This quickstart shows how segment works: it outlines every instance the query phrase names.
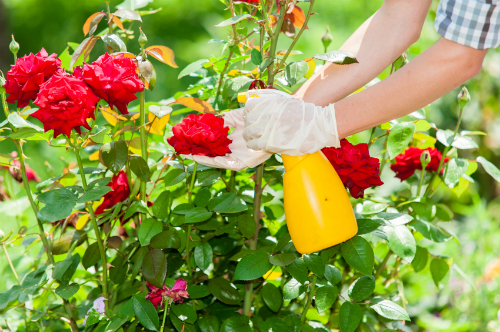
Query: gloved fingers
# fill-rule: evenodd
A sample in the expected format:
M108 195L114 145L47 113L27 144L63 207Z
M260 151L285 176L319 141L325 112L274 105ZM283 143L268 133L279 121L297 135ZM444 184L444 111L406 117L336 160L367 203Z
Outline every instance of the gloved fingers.
M193 155L189 154L191 155L183 155L183 158L191 160L197 162L197 163L212 167L218 167L214 160L214 158L212 157L205 156Z
M223 112L223 117L225 125L227 126L234 127L236 130L244 127L244 117L243 115L244 109L242 108L234 110L224 113Z

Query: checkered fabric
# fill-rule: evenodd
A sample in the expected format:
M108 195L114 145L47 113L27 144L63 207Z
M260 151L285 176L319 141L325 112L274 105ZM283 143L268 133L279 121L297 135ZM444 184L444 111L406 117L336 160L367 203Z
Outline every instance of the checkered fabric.
M494 48L500 45L500 38L499 34L500 26L500 0L441 0L437 12L435 23L435 27L438 33L445 38L463 45L472 47L476 49L481 49Z

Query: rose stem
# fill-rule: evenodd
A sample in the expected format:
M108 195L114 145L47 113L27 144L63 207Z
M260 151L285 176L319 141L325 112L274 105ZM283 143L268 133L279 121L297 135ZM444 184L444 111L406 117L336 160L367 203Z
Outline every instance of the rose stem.
M301 314L301 325L303 325L305 321L307 312L311 303L314 293L316 285L317 276L315 275L314 275L310 286L310 290L308 294L307 300L304 308Z
M87 202L86 206L90 214L99 249L102 263L103 275L102 279L103 293L104 298L108 299L107 276L108 275L106 254L104 245L94 212L93 207L91 202ZM79 147L74 146L74 150L77 161L79 168L83 188L86 190L87 184L82 161L80 155ZM108 301L105 301L105 310L108 311Z
M430 194L433 194L435 190L439 187L440 181L438 185L434 190L433 188L433 184L436 179L439 175L443 167L444 161L447 154L451 148L458 131L461 122L463 111L463 107L460 106L459 115L456 126L454 132L452 136L451 143L447 146L443 152L438 168L431 181L427 189L424 194L425 197L430 196ZM446 175L445 173L444 176Z
M113 23L111 19L110 6L109 7L110 0L105 0L105 1L107 8L107 12L108 28L109 34L112 34L113 32ZM106 47L108 47L108 51L109 53L113 53L113 49L109 46Z
M13 265L7 250L4 243L1 244L1 245L8 262L13 273L18 283L19 285L20 283L20 281L16 271Z
M142 156L147 164L148 156L147 145L148 137L145 130L145 89L140 92L140 128L141 148ZM141 181L140 192L140 197L142 201L146 204L146 182ZM145 220L146 214L141 212L141 222ZM142 78L144 84L144 77L143 79Z
M189 276L192 278L193 276L190 259L190 249L189 247L190 243L191 231L192 227L189 223L187 227L186 238L186 259ZM194 165L191 181L188 190L188 202L191 203L192 201L192 193L195 181L197 171L197 167L198 163L195 162Z
M285 13L288 6L289 0L281 0L280 17L276 26L275 32L271 39L271 45L270 49L269 56L274 59L276 51L277 44L280 33L284 20ZM268 66L268 76L267 85L273 86L274 82L274 76L278 73L273 71L274 61Z
M168 314L169 304L169 303L168 301L165 305L164 313L163 318L162 325L160 331L161 332L165 331L164 330L165 323L167 314Z

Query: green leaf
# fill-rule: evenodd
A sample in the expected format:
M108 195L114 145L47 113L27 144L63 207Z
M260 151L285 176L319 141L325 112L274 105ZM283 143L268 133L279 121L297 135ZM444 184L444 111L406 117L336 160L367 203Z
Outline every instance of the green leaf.
M60 285L60 286L56 288L55 292L61 297L66 300L69 300L70 296L71 297L78 292L79 288L79 285L75 283L71 283L73 284L65 285Z
M219 196L213 198L209 201L208 205L208 209L215 212L222 213L235 213L247 210L247 207L242 201L239 197L237 197L236 193L224 193Z
M88 246L82 259L82 265L83 265L85 269L87 269L94 265L98 263L101 259L98 243L96 242L95 242Z
M146 254L142 263L142 269L144 278L150 283L155 286L161 288L163 287L163 283L165 279L167 270L167 263L165 255L162 250L158 249L150 249Z
M113 190L111 187L104 186L106 187L97 187L86 192L77 200L77 203L84 203L86 202L100 200L100 198L109 192Z
M197 320L197 316L196 311L191 303L184 303L180 304L173 304L171 305L171 309L176 316L183 322L187 323L192 324Z
M282 304L283 298L283 297L279 289L274 285L270 283L266 283L262 288L261 292L264 303L268 306L270 310L274 312L278 312L280 309Z
M447 186L453 187L457 184L459 180L465 173L467 169L469 164L467 159L458 158L454 158L447 162L445 171L444 172L445 176L444 177L444 181Z
M387 149L389 156L391 160L404 151L408 145L412 138L415 130L415 124L412 122L404 122L395 125L391 130L388 137L387 142Z
M246 316L239 315L237 316L233 316L229 318L225 321L224 322L221 328L220 332L252 332L254 331L252 327L250 325L250 319Z
M133 296L133 304L135 315L141 324L147 329L157 331L159 327L159 323L158 314L155 308L151 302L143 297L144 295L139 294Z
M136 213L138 212L143 213L149 213L148 207L147 206L145 202L141 200L142 201L134 201L127 210L127 211L124 217L123 216L123 220L126 220Z
M207 211L205 208L199 207L197 207L190 210L186 213L185 218L185 223L197 223L202 222L208 220L212 216L212 212Z
M254 48L251 52L251 60L254 65L259 66L262 62L263 58L262 55L259 50L258 50Z
M130 169L137 177L139 179L143 182L148 182L151 174L148 166L147 163L141 156L137 155L132 155L129 157L129 161Z
M65 260L57 262L54 267L52 274L52 278L58 280L61 285L65 285L69 283L80 263L80 254L76 254L71 257L65 259Z
M59 189L54 189L43 193L38 196L37 199L40 202L46 204L38 213L40 218L41 219L47 222L52 222L64 219L70 215L78 197L78 191L73 188L67 187Z
M450 268L449 264L443 259L435 258L431 261L430 265L430 269L433 281L438 288L439 288L443 285L441 283L443 280L447 275L450 269Z
M325 277L330 283L335 284L339 283L342 279L342 274L338 268L332 265L326 265L325 268Z
M182 70L178 76L178 80L179 79L190 74L199 70L202 69L205 63L209 62L209 60L207 59L200 59L188 65Z
M480 156L478 157L477 157L476 161L482 165L487 173L491 176L498 182L500 182L500 171L495 165L484 158L485 157Z
M96 188L106 188L107 185L111 182L112 178L110 177L107 177L103 178L99 178L91 182L87 185L86 192L89 192ZM78 174L80 174L79 171Z
M86 239L86 235L84 231L71 229L65 231L65 233L58 238L58 239L54 241L51 249L53 254L56 255L66 254L69 250L71 246L74 242L77 242L77 246L81 245Z
M387 235L388 239L388 246L400 257L404 260L410 263L413 261L416 251L416 243L415 239L413 235L408 228L404 225L397 226L389 226L382 228Z
M374 218L381 219L386 223L393 226L402 225L406 224L413 220L413 217L407 214L399 213L378 213Z
M234 280L251 280L256 279L261 277L273 267L269 262L269 256L266 252L256 252L250 253L243 257L238 263L235 270L234 275Z
M320 256L312 254L308 255L303 255L303 258L306 265L309 270L320 278L320 279L323 278L325 271L325 267Z
M196 246L194 252L194 258L197 265L202 271L205 271L209 267L212 262L213 258L213 252L212 248L209 243L205 242L202 242Z
M195 208L192 204L188 203L184 203L177 205L172 212L176 214L179 214L184 215Z
M208 289L208 286L204 285L191 285L193 286L188 286L187 290L190 296L190 299L199 299L207 296L211 294L210 293Z
M304 285L307 280L308 276L308 270L305 263L301 258L297 259L292 263L290 265L286 267L287 271L291 274L291 276Z
M22 287L19 285L14 285L13 287L8 290L2 293L0 293L0 310L6 308L9 303L17 299L19 295L22 291Z
M452 147L454 147L458 149L469 149L480 148L477 144L471 137L467 136L457 136L459 137L455 137L455 139L453 143L452 142Z
M358 232L357 235L367 234L377 229L381 226L383 225L379 220L375 219L357 219L358 228Z
M336 286L326 285L327 286L320 287L317 291L315 297L315 306L319 313L321 313L327 310L332 306L336 299L338 295L339 291Z
M294 254L290 253L279 253L281 254L274 255L269 257L269 262L273 265L282 267L287 266L291 264L296 260L296 256Z
M356 303L352 303L347 301L342 304L339 313L339 324L342 332L354 332L358 326L361 320L362 316L362 311L360 306Z
M453 136L453 131L449 130L438 130L436 133L436 137L440 143L441 141L441 143L446 146L450 146L451 142L452 144Z
M302 78L307 74L309 68L308 64L304 61L299 61L301 62L292 62L286 66L285 71L285 78L289 85L292 86L294 85Z
M119 141L114 141L110 143L106 143L101 147L102 155L102 159L105 166L115 174L116 174L125 166L128 156L128 148L126 142L121 140Z
M30 128L35 130L38 132L43 132L43 129L36 125L26 120L17 113L12 113L8 115L8 120L12 125L13 126L17 128Z
M341 65L345 65L354 63L358 63L358 62L354 55L351 53L344 51L333 51L322 54L318 54L313 57L316 59L326 61L337 64Z
M249 214L243 214L239 216L238 215L237 221L238 227L242 234L242 235L248 239L252 238L254 235L256 230L256 226L255 221L251 215Z
M383 203L377 203L370 201L367 200L363 202L362 209L358 212L362 215L367 215L379 213L383 211L387 208L388 205Z
M181 169L173 168L172 169L168 171L164 178L164 183L165 187L173 186L174 185L180 182L186 178L188 174Z
M170 191L166 190L161 193L155 201L154 203L151 207L152 214L159 219L164 219L168 217L170 213L172 202L172 196Z
M374 255L373 250L369 243L363 238L359 236L355 236L355 237L345 242L341 245L342 254L347 263L353 268L358 271L366 275L371 275L373 270L374 262Z
M414 220L410 225L416 230L420 233L426 238L434 242L440 243L445 242L453 237L445 234L438 228L429 222L422 220Z
M241 15L237 15L230 18L214 26L217 27L223 27L233 25L243 20L253 18L252 15L248 14L245 14Z
M162 223L152 218L150 218L143 221L139 229L138 237L142 247L143 246L149 245L150 242L152 237L162 232L163 228L163 227Z
M419 272L423 270L426 267L429 253L427 248L425 248L418 246L417 245L416 252L414 260L411 263L413 267L415 272Z
M382 300L372 305L371 304L371 308L375 310L378 314L386 318L393 320L403 320L410 321L410 318L405 309L393 302L389 300Z
M197 207L206 207L211 198L211 193L209 189L209 188L204 187L199 190L195 197L194 202Z
M208 283L208 288L211 294L222 302L231 305L239 305L241 301L240 295L237 289L232 286L230 282L222 277L211 279Z
M216 318L218 317L213 316L209 315L211 316L204 316L199 318L197 324L198 328L203 332L219 332L220 328L220 324L218 319Z
M375 280L373 276L363 276L357 279L356 281L352 283L349 289L349 296L351 300L358 302L362 301L371 296L375 288Z
M299 297L305 290L305 286L300 283L296 279L292 278L284 285L283 290L284 298L288 300L292 300Z
M174 249L179 249L181 245L181 241L180 237L175 229L171 228L171 229L162 232L152 237L149 244L152 248L161 249L173 248Z

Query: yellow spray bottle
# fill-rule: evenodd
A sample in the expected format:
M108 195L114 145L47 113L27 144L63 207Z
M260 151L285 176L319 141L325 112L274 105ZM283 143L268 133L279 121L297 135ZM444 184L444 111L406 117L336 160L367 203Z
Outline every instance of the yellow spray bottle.
M283 180L284 204L287 226L294 245L298 252L306 254L318 251L346 241L357 234L358 229L355 217L347 192L336 171L324 155L319 150L318 152L301 156L290 156L282 155L285 172ZM239 94L238 98L239 102L246 102L246 94Z

